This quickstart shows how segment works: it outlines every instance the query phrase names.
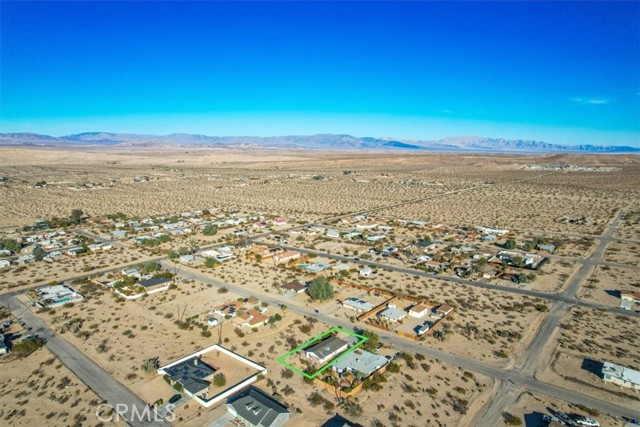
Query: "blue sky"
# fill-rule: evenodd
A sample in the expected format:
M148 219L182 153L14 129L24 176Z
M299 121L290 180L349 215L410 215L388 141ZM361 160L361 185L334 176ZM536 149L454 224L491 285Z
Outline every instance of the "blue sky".
M640 146L640 2L387 2L238 2L0 2L0 132L28 131L58 135L87 131L154 133L188 132L215 135L272 135L330 133L422 139L464 135L535 139L556 143L590 143Z

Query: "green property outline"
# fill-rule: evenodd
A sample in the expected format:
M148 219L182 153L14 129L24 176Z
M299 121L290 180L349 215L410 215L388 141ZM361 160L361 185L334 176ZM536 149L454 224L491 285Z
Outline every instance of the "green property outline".
M277 362L286 367L300 374L309 379L313 379L317 376L336 363L345 356L356 349L369 339L367 337L345 329L339 326L334 326L285 354L276 359ZM334 359L329 363L312 374L308 374L300 369L286 362L284 359L288 357L302 349L307 347L314 343L319 341L328 335L332 334L334 332L342 332L355 337L360 338L360 341Z

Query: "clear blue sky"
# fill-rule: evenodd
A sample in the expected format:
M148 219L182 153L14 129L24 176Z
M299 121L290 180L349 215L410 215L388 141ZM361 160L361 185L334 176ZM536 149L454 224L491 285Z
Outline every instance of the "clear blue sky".
M331 133L423 139L465 135L536 139L556 143L640 144L640 2L409 2L405 3L321 2L238 3L224 2L1 2L0 46L0 132L28 131L58 135L87 131L154 133L188 132L215 135L270 135Z

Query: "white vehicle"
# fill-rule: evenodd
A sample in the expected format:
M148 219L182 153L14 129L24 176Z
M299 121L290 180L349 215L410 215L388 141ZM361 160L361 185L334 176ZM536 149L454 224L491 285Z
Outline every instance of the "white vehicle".
M583 416L579 415L574 417L573 421L580 426L595 427L600 427L600 423L597 420Z

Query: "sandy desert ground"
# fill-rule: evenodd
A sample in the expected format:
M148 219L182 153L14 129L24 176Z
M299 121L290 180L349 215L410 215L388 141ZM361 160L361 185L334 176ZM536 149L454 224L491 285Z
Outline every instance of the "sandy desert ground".
M0 411L1 424L13 426L29 426L45 424L59 426L124 426L124 422L100 422L94 414L102 401L46 349L42 348L24 358L16 359L8 355L1 361L0 378ZM108 419L106 412L104 419Z
M163 150L114 148L103 150L81 148L74 150L0 148L0 198L0 228L9 233L40 218L65 217L75 208L95 217L119 212L140 217L212 208L234 209L244 213L286 217L291 225L372 209L370 216L387 220L425 220L455 226L484 225L512 229L518 242L538 235L560 239L564 243L530 287L546 293L561 292L580 266L573 258L587 257L618 210L628 213L613 237L626 240L610 243L604 260L632 267L598 266L578 297L617 307L616 289L637 287L636 271L640 238L640 164L636 156L518 155L479 155L372 153L190 149ZM158 356L162 365L217 341L217 331L210 327L209 336L193 323L182 330L174 321L189 318L202 324L213 307L239 298L234 293L187 279L175 289L127 302L96 284L76 283L88 300L38 313L53 328L146 401L165 400L174 392L159 376L142 372L141 363ZM355 263L345 280L454 306L457 312L445 322L445 340L427 337L421 344L497 368L509 368L522 355L547 313L549 301L385 270L369 278L358 277ZM439 361L413 357L398 361L400 373L386 373L382 391L364 390L355 400L365 411L359 420L366 426L466 426L498 390L495 380ZM581 368L584 359L638 366L637 319L586 308L574 308L564 320L554 364L540 375L562 386L607 399L617 398L636 403L632 396L612 394L589 370ZM222 344L268 367L269 373L257 386L286 400L294 414L291 426L319 425L338 410L330 393L303 382L301 377L285 378L274 358L331 326L270 305L266 315L280 313L284 320L241 336L230 321L222 325ZM127 243L112 251L48 264L39 262L0 271L2 293L63 279L121 268L184 246L238 241L228 229L221 229L216 236L179 238L153 249L140 250ZM276 294L281 283L314 277L290 268L239 258L211 269L194 269L210 278L249 289L265 297ZM290 244L345 254L364 254L362 247L316 237L290 237ZM43 348L24 360L29 366L25 373L10 365L1 369L16 377L40 370L64 372ZM195 426L214 419L219 410L204 410L193 401L177 410L180 425ZM544 165L562 162L599 167L616 167L618 171L570 172L526 168L529 164ZM530 410L556 402L544 395L524 395L509 411L524 418ZM352 315L332 301L317 304L300 295L295 301L348 320ZM397 226L389 240L398 246L422 236L421 230ZM28 422L45 422L50 411L60 417L65 408L47 408L25 414ZM79 390L79 409L96 397L82 388L77 379L65 374ZM316 391L329 403L314 406L309 397ZM23 397L0 397L1 404L17 405ZM352 296L351 288L337 285L338 297ZM107 238L108 227L90 226L90 230ZM68 410L66 424L73 425L74 412ZM37 181L47 181L46 188L34 188ZM565 379L555 372L560 371L579 381ZM616 425L602 414L603 425Z

